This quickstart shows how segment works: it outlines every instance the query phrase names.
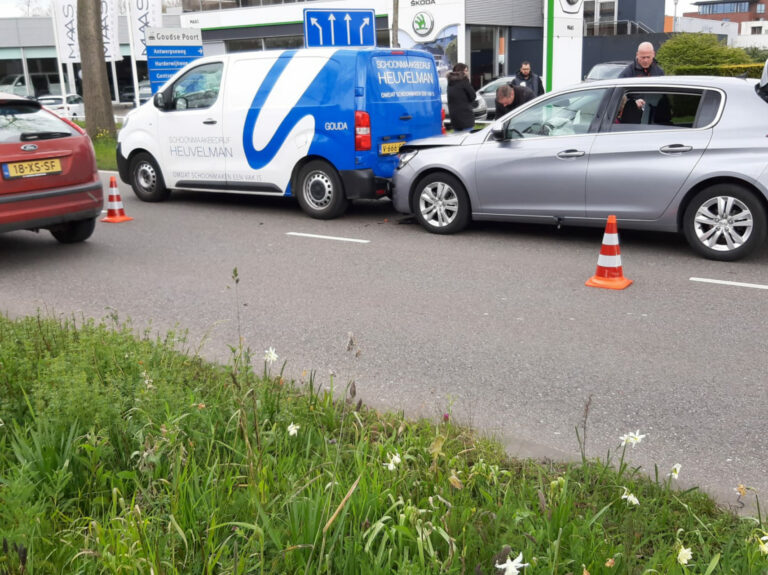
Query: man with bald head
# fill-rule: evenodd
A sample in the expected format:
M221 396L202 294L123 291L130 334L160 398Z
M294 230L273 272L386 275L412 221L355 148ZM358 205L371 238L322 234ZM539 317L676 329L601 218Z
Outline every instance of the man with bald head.
M635 60L624 69L618 77L623 78L659 76L664 76L664 71L658 64L655 59L655 52L653 46L650 42L642 42L638 47Z

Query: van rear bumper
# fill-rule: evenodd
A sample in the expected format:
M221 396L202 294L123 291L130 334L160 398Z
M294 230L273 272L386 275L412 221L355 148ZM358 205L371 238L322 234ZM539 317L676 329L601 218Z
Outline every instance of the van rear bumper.
M347 199L376 199L389 196L391 192L391 188L389 180L375 176L372 169L360 169L356 170L343 170L339 172L344 188Z

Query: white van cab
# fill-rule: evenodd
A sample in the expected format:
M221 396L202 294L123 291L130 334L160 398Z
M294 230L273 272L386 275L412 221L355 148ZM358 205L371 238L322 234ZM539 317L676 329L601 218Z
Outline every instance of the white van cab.
M404 142L441 133L441 104L435 62L429 53L417 50L312 48L308 49L235 53L198 59L177 73L158 92L151 101L130 112L118 137L117 160L121 180L130 184L138 198L149 202L166 200L171 189L235 192L297 197L301 208L312 217L330 219L343 213L350 199L382 197L388 193L389 181L398 163L397 153Z

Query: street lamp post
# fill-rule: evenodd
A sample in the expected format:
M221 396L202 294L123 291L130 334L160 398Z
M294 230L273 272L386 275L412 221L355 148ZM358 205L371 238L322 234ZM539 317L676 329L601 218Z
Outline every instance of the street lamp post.
M674 7L673 28L673 32L677 32L677 12L678 0L674 0Z

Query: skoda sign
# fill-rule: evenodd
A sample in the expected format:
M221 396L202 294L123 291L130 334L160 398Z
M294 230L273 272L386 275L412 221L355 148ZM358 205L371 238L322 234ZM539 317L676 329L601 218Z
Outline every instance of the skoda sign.
M434 19L430 13L422 11L417 13L413 18L412 27L415 33L419 36L424 37L429 35L432 31L434 27Z

